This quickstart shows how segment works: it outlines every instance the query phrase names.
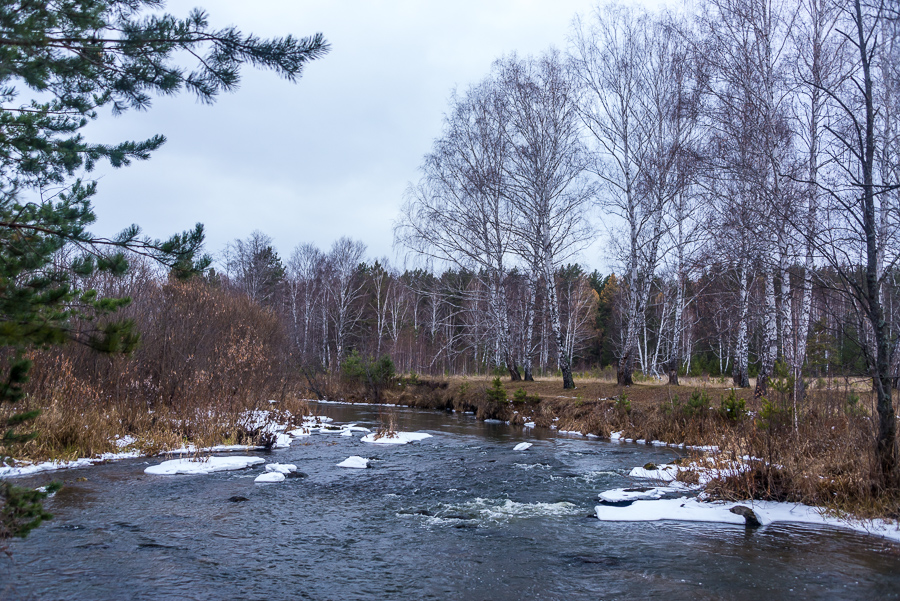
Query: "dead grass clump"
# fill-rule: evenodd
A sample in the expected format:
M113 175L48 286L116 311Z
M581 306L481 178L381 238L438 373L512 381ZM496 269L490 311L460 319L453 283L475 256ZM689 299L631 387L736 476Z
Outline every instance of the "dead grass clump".
M870 417L814 410L802 415L794 429L792 417L788 413L762 411L753 419L725 431L719 444L722 459L746 464L744 471L733 471L708 486L708 492L722 499L753 499L795 502L825 507L843 513L850 513L862 517L877 517L900 518L900 489L886 489L881 485L874 453L873 421Z
M300 417L306 410L299 398L299 385L282 357L289 357L282 325L274 314L249 300L199 282L161 284L143 292L136 307L128 307L133 316L142 335L140 347L130 356L103 356L75 344L30 353L34 363L25 401L18 406L43 410L33 424L38 436L19 451L32 460L63 459L122 450L114 440L127 435L137 440L129 447L148 452L178 448L190 442L200 447L223 443L263 445L273 436L264 429L244 422L247 411L276 409Z

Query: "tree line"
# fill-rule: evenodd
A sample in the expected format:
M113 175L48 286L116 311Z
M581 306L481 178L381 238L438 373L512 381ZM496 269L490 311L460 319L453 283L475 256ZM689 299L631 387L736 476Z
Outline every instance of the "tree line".
M609 3L575 20L566 52L551 50L539 56L498 58L485 79L452 96L442 132L423 162L421 180L410 187L396 230L396 240L413 254L476 273L486 297L500 359L511 375L534 361L531 316L543 305L566 388L573 386L564 344L556 272L594 237L589 211L599 207L599 221L610 234L609 255L616 265L616 335L612 337L619 384L632 384L636 366L646 373L667 372L671 383L692 359L699 331L707 330L722 371L730 370L735 386L749 387L752 366L758 395L763 396L778 364L792 377L795 421L804 395L803 378L814 327L839 340L851 339L874 383L883 473L895 469L896 426L891 391L900 353L893 314L898 243L898 119L900 39L897 5L879 0L703 0L693 13L652 13ZM525 330L524 352L518 351L509 323L512 304L505 281L514 271L530 282L519 326Z

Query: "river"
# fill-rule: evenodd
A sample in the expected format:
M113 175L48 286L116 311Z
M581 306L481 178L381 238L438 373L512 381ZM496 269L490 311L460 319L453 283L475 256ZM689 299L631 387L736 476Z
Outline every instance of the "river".
M592 513L600 491L635 484L625 476L633 466L670 461L677 452L672 449L606 442L478 421L467 415L396 409L398 429L429 432L433 437L407 445L372 445L353 437L319 434L296 440L290 448L259 454L269 462L293 463L307 476L269 485L253 484L262 467L196 476L149 476L142 471L162 458L130 460L18 479L19 484L36 486L57 478L66 487L46 503L55 518L11 546L11 559L0 559L0 599L147 600L412 599L520 600L529 599L900 599L900 560L894 547L877 538L832 528L776 524L752 531L741 526L671 522L600 522ZM320 405L317 413L375 428L384 409L372 406ZM370 470L335 467L351 454L372 458ZM513 451L516 442L534 442L528 451Z

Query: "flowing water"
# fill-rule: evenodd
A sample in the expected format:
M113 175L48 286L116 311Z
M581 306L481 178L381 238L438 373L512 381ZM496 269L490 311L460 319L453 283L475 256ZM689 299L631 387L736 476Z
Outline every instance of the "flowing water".
M56 478L66 487L46 504L57 517L11 547L12 559L0 559L0 599L138 600L143 599L250 600L307 599L667 599L900 599L900 559L895 548L876 538L841 530L776 524L755 531L731 525L666 522L632 523L599 522L592 514L600 491L635 484L624 477L633 466L673 459L674 450L605 442L476 421L471 416L398 409L395 416L400 430L430 432L434 437L407 445L373 445L348 437L318 433L263 456L269 462L293 463L308 476L268 485L253 484L263 467L195 476L148 476L142 470L160 458L134 460L20 479L19 483L37 486ZM375 428L382 408L324 404L318 413ZM371 470L340 469L335 465L352 454L373 458ZM528 451L513 452L516 442L534 442Z

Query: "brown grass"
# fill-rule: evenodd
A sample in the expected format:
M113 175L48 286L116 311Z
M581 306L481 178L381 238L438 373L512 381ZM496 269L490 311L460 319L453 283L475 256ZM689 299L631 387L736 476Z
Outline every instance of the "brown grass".
M200 447L224 444L266 445L273 437L241 421L247 411L277 407L285 420L289 413L299 417L307 411L296 376L281 360L286 343L279 320L270 312L244 298L197 282L165 284L144 295L137 312L143 342L131 357L100 355L75 344L31 353L34 363L25 401L16 406L0 408L4 413L39 408L43 412L32 425L38 437L15 451L18 457L33 460L68 459L121 450L113 443L117 436L131 435L139 439L134 447L148 454L192 444Z

